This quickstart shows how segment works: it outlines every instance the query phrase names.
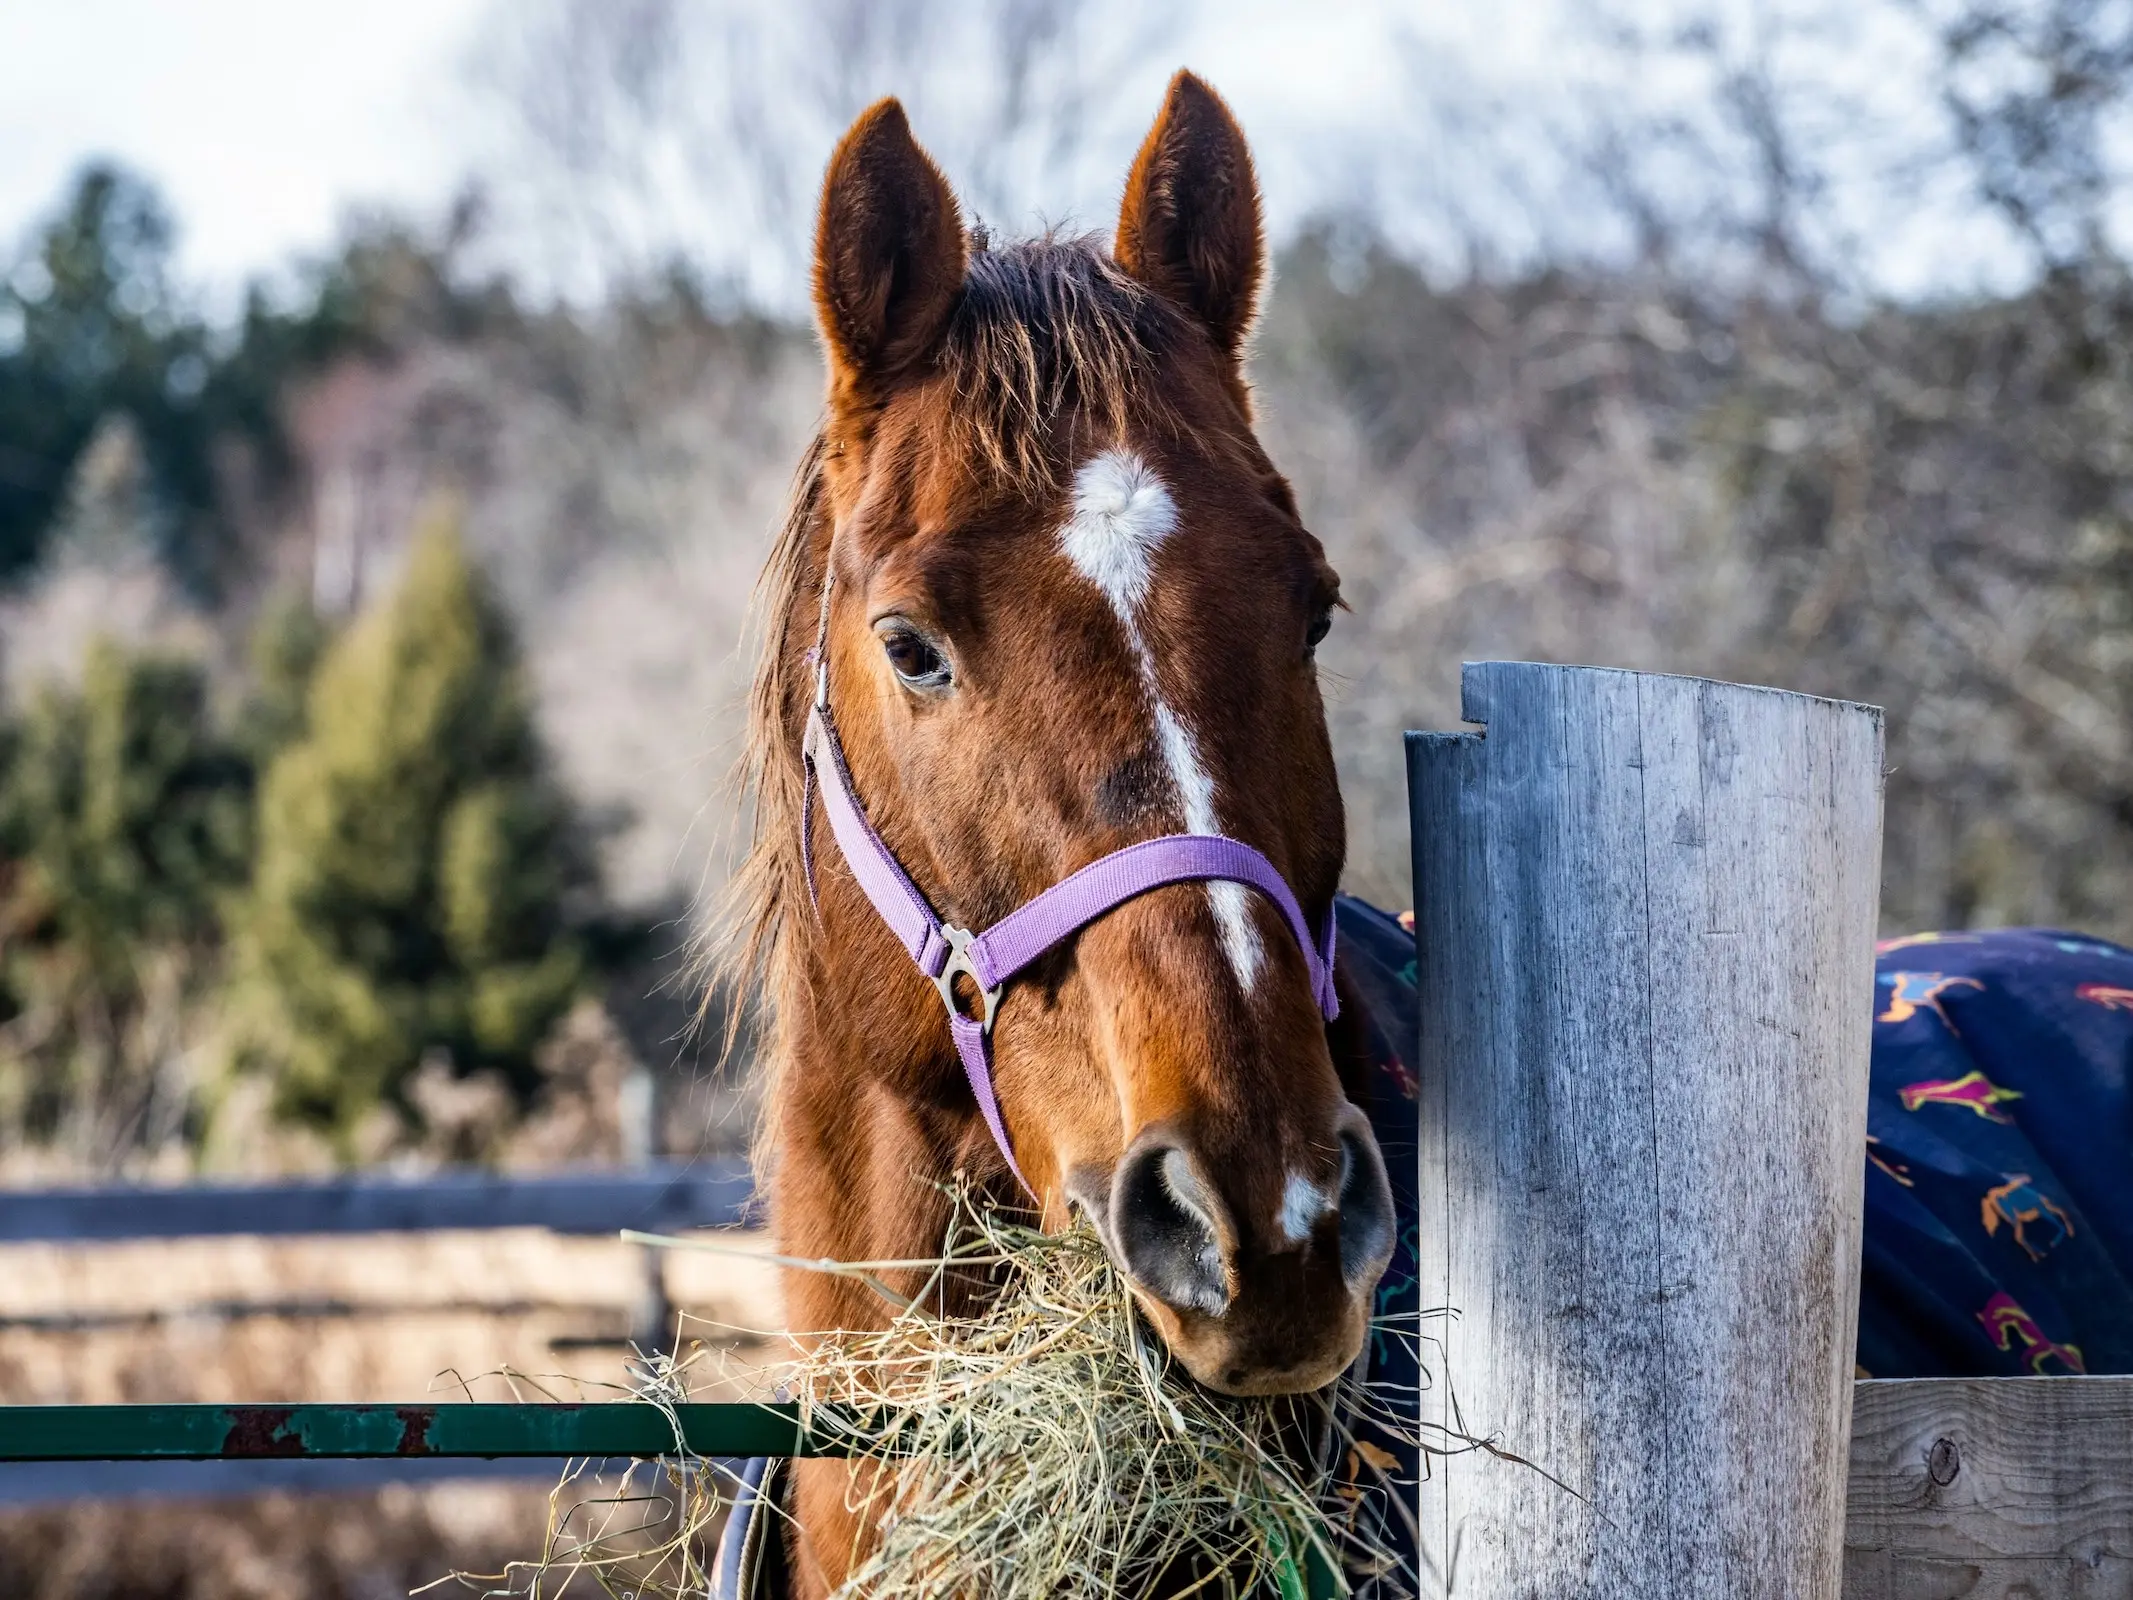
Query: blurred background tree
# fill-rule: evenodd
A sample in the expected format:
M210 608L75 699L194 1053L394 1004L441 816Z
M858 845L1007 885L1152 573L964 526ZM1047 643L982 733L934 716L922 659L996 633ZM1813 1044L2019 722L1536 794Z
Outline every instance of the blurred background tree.
M580 924L590 913L594 876L569 802L549 773L509 623L467 560L453 513L437 512L414 540L397 591L327 649L309 689L308 727L264 773L254 887L236 919L246 993L245 1042L275 1081L281 1107L346 1139L374 1106L398 1100L423 1058L442 1054L458 1074L498 1068L522 1095L535 1087L534 1049L588 979Z
M188 594L211 601L244 575L239 532L241 501L279 483L290 467L282 408L289 384L347 350L384 347L403 327L409 301L432 313L460 315L480 298L441 288L433 267L441 258L384 224L351 239L348 250L305 276L286 310L255 285L232 326L217 326L191 305L170 274L177 226L157 190L137 173L100 160L84 167L50 220L28 239L11 271L0 277L0 320L13 334L0 344L0 586L21 578L37 562L80 454L107 418L124 417L139 441L156 505L155 552Z
M308 730L310 688L333 631L305 594L285 590L269 596L252 628L247 656L248 690L239 713L235 736L257 767L264 769L276 754Z
M11 735L0 780L0 1125L19 1137L58 1141L93 1169L109 1169L136 1146L157 1147L185 1132L196 1077L188 1058L202 1042L193 1008L217 976L222 900L243 883L249 855L251 765L213 724L204 669L195 663L132 653L103 639L91 648L78 690L47 686Z
M23 571L36 559L74 462L104 417L122 413L136 429L167 516L161 520L158 552L189 585L204 589L220 577L225 552L212 447L225 434L264 440L272 436L271 390L253 382L243 362L220 358L209 327L185 308L168 276L174 224L154 189L121 169L100 164L85 169L59 212L0 290L20 330L14 349L0 357L0 582Z
M249 873L253 765L216 716L206 662L149 640L114 638L124 615L91 613L85 649L62 637L23 673L27 695L19 719L0 733L0 1129L66 1150L78 1164L103 1172L197 1132L198 1064L208 1019L202 1007L220 975L222 909ZM128 415L109 412L80 451L48 539L54 562L125 569L157 559L159 515L138 433Z

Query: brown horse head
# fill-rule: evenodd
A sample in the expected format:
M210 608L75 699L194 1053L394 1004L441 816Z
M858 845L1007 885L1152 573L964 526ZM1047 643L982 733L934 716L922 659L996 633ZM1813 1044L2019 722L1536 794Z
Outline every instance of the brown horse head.
M922 1253L938 1239L934 1183L957 1167L1013 1196L957 1064L941 996L893 941L816 815L811 910L800 857L801 731L816 682L807 647L821 626L828 687L857 795L882 838L941 918L981 929L1109 851L1169 833L1227 834L1262 851L1322 927L1343 865L1344 822L1312 654L1339 602L1336 576L1254 435L1241 357L1265 269L1258 192L1243 135L1213 91L1182 72L1131 170L1114 247L1060 237L999 248L966 231L949 187L890 100L862 114L832 157L819 214L814 292L830 370L828 415L768 581L776 610L758 687L758 932L771 942L779 1018L769 1136L777 1219L792 1249L872 1257ZM1231 1394L1296 1392L1325 1385L1359 1353L1373 1288L1393 1245L1388 1181L1366 1120L1344 1093L1302 951L1271 901L1239 883L1156 888L1107 913L1007 985L994 1028L997 1091L1018 1159L1052 1224L1084 1210L1168 1344L1201 1382ZM800 1285L797 1320L869 1316L835 1286Z

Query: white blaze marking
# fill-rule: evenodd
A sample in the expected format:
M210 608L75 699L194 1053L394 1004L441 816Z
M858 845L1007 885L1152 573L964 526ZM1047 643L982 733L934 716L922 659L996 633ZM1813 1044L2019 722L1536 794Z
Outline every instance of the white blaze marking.
M1213 782L1202 764L1191 732L1160 698L1154 699L1154 717L1163 757L1181 797L1188 832L1217 835L1222 832L1213 807ZM1227 954L1245 992L1252 991L1262 954L1257 931L1249 917L1246 886L1229 880L1214 880L1206 886Z
M1284 1236L1290 1243L1300 1243L1308 1238L1317 1222L1331 1207L1331 1201L1319 1187L1299 1174L1292 1173L1287 1179L1277 1219Z
M1150 702L1158 747L1177 792L1187 832L1220 834L1213 784L1191 730L1163 700L1153 659L1140 628L1141 611L1152 583L1154 554L1177 527L1177 508L1162 480L1134 454L1114 448L1091 459L1076 474L1072 515L1059 536L1062 553L1104 594L1124 628ZM1226 953L1244 991L1250 994L1264 953L1250 916L1245 885L1217 880L1206 887Z

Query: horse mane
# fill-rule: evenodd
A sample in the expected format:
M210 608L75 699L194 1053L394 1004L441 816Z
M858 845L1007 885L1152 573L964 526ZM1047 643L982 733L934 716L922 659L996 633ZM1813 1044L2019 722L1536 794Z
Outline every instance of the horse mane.
M1136 427L1183 431L1176 413L1154 382L1162 358L1187 331L1178 310L1123 271L1095 237L1051 235L995 248L976 234L964 285L932 364L948 398L936 427L938 442L1033 504L1058 482L1078 440L1124 435L1129 415ZM799 744L813 679L807 655L820 590L826 432L819 427L798 466L783 522L750 602L756 659L736 786L750 816L750 848L727 886L703 948L706 1011L716 993L763 996L772 1015L749 1016L744 1006L728 1006L728 1050L742 1025L772 1026L796 975L809 897L800 845L804 786ZM766 1114L757 1139L757 1171L767 1173L774 1131ZM767 1050L764 1106L772 1105L781 1051Z

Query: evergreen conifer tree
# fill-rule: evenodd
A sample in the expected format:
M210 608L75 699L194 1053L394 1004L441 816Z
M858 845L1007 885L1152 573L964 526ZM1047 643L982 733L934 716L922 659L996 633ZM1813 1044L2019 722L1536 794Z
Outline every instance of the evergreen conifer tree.
M193 661L125 650L101 639L90 647L78 690L46 684L4 742L7 760L0 770L0 1119L29 1137L65 1134L81 1155L102 1166L176 1131L187 1111L190 1087L169 1071L184 1053L191 1009L216 975L223 904L244 880L250 839L251 766L212 721L205 670Z
M330 637L330 631L306 595L284 592L271 598L252 627L249 643L247 695L239 713L236 737L262 770L282 748L303 734L307 725L307 701L313 677Z
M372 1105L396 1099L424 1055L444 1050L459 1072L498 1067L523 1095L535 1086L534 1047L582 986L587 964L578 922L593 884L588 854L566 798L548 769L508 621L465 555L452 517L437 516L414 539L398 590L328 646L309 687L307 727L272 763L262 781L253 889L240 914L245 1053L275 1075L278 1106L345 1139Z

